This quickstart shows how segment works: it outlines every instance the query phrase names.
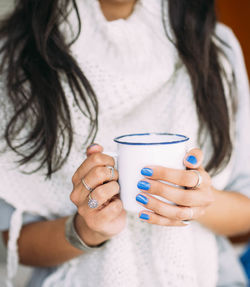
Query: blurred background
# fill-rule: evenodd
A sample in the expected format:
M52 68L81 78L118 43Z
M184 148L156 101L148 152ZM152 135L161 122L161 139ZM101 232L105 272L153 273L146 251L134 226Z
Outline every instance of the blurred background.
M238 1L232 0L216 0L217 11L220 21L226 24L231 27L237 36L241 44L243 50L248 71L248 75L250 76L250 20L250 0L242 0ZM0 18L13 9L14 1L12 0L0 0ZM5 261L6 254L2 242L0 235L0 286L1 286L1 276L5 271L4 266L1 262ZM25 280L27 276L19 276L15 286L23 286ZM240 242L244 241L246 242L249 237L250 239L250 233L249 235L239 238L234 239L235 242ZM30 271L27 267L18 271L23 275L29 274Z

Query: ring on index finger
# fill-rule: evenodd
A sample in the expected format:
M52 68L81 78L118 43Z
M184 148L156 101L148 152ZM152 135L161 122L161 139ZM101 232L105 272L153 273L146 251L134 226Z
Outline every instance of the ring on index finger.
M195 186L192 187L192 189L198 189L202 183L202 177L199 171L195 170L190 170L196 174L198 178L197 177L197 182Z
M90 192L94 191L92 190L94 189L90 187L84 180L84 178L82 178L81 181L85 188Z

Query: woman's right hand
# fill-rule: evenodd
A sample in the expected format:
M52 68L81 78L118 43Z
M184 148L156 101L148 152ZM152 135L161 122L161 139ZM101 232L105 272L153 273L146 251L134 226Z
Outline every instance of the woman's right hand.
M114 236L122 231L125 226L126 214L121 201L118 196L119 192L118 173L116 169L114 171L114 175L111 181L111 170L106 166L114 166L115 163L113 158L107 155L102 153L103 150L101 146L97 145L93 145L87 149L87 158L76 171L72 178L73 186L73 190L70 196L71 201L77 206L78 212L77 216L75 218L75 227L78 234L87 245L92 246L98 245ZM88 199L89 191L83 186L82 179L86 182L88 186L92 188L91 197L98 201L98 207L93 209L88 206Z

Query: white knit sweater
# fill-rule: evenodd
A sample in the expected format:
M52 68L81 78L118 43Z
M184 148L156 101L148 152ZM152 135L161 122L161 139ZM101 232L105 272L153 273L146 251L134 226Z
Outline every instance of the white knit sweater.
M184 67L175 74L175 66L179 60L176 50L166 37L162 25L160 0L142 0L137 2L134 12L127 20L106 21L101 11L97 0L79 0L80 13L83 23L82 33L72 48L72 52L91 84L98 98L100 108L99 119L99 128L96 141L102 145L106 151L115 151L115 145L112 140L117 135L136 132L171 132L184 134L191 138L190 147L197 146L198 121L189 77ZM139 221L137 214L128 214L126 229L106 244L103 248L83 255L64 264L43 283L45 287L65 286L104 287L116 286L125 287L179 286L196 287L211 287L216 285L217 275L217 250L213 233L196 223L183 228L154 226ZM84 142L88 132L88 119L79 111L67 86L64 84L70 106L75 136L72 150L66 163L61 170L54 174L51 180L44 180L42 171L29 175L21 173L14 163L16 156L10 150L0 157L0 175L1 181L0 196L15 207L16 211L12 217L8 250L8 273L9 279L15 275L17 264L17 240L21 226L23 212L38 214L50 219L72 214L76 210L69 198L72 188L71 177L84 158L85 147ZM213 185L219 189L223 189L228 181L234 156L229 165L217 176L213 178ZM218 34L238 51L238 44L230 30L223 26L218 26ZM203 150L207 159L211 151L210 141L208 136ZM221 59L230 77L231 69L229 63ZM1 99L4 106L9 104L2 94ZM233 54L228 57L234 58Z

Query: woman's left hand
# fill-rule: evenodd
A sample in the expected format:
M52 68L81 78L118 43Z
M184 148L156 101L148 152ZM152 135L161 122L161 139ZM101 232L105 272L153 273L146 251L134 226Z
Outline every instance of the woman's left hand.
M150 210L143 210L139 215L141 219L153 224L168 226L184 226L188 223L184 221L198 218L205 213L206 208L214 201L213 189L211 185L211 180L209 175L202 166L202 161L203 155L201 150L197 149L193 149L185 156L184 163L188 170L182 170L174 169L158 166L146 166L141 172L145 178L139 182L137 186L141 191L136 198L137 202ZM155 194L173 203L166 203L154 197ZM197 170L201 177L201 183L198 187L199 178L198 173L192 170ZM173 186L159 181L164 181L178 186Z

